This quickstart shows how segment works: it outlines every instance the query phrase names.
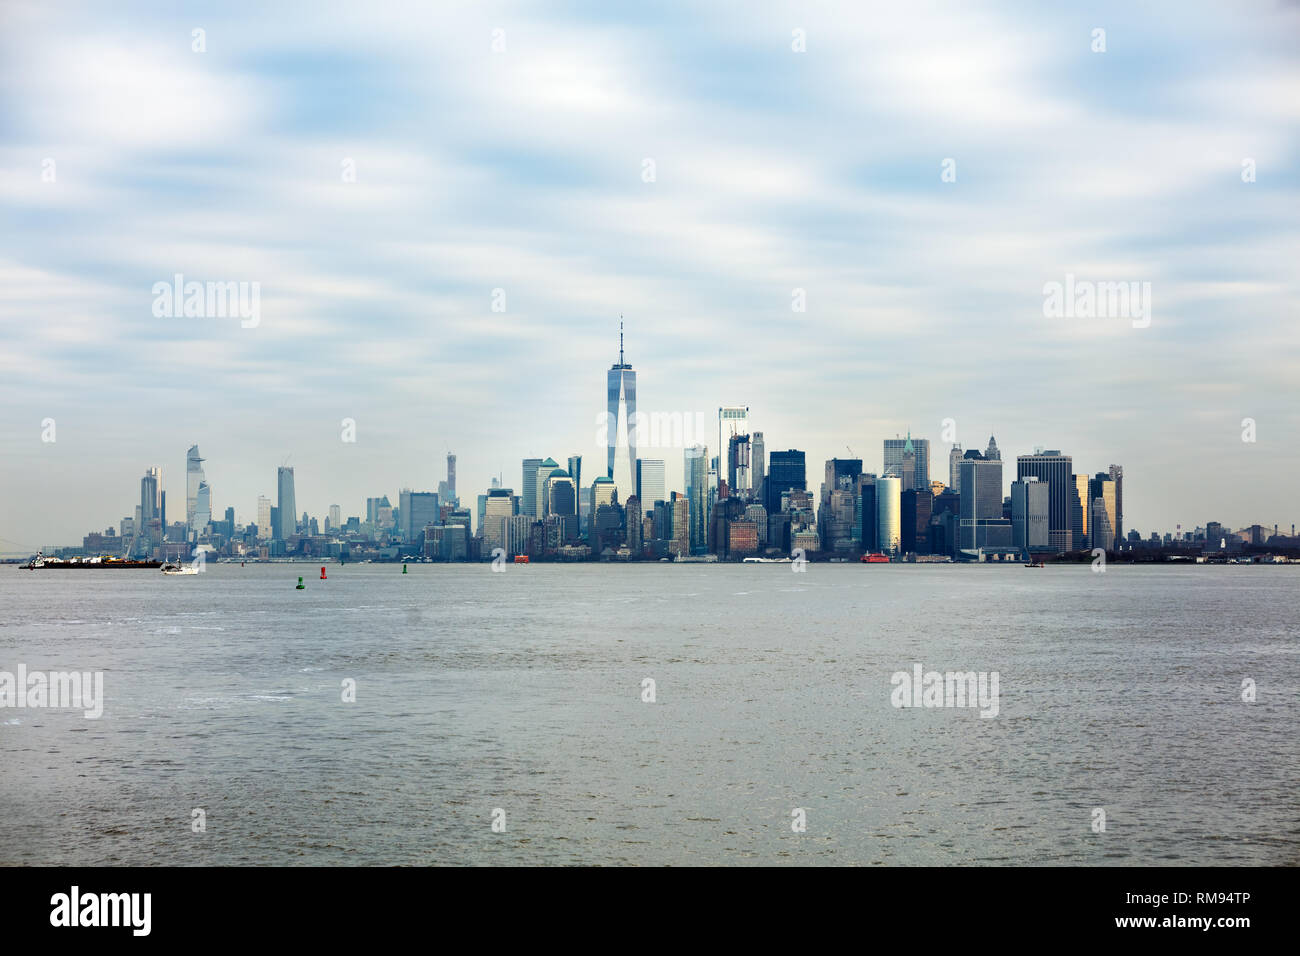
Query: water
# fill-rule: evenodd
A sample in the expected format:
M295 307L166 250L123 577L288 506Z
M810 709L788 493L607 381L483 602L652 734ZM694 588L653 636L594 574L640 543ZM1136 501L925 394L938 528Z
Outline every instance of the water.
M509 566L503 574L478 566L331 565L323 583L316 565L210 565L200 576L168 578L154 572L0 571L0 669L105 671L105 713L96 721L65 710L0 709L0 864L52 864L1291 864L1300 863L1300 643L1296 634L1299 567L1046 567L810 565L801 575L786 565ZM891 675L919 661L930 669L999 672L999 716L988 720L972 709L898 709L890 705ZM206 833L190 832L193 808L205 810ZM1242 679L1256 681L1257 701L1242 702ZM342 702L342 681L356 680L356 703ZM655 680L656 702L642 702L642 679ZM796 807L806 812L807 832L791 831ZM1106 812L1106 832L1093 833L1094 807ZM505 832L492 832L495 808L505 811Z

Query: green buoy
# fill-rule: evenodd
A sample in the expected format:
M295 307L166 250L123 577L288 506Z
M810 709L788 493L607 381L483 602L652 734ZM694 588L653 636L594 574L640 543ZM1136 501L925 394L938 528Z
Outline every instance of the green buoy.
M303 578L299 575L297 584L295 589L305 589L305 586L303 582Z
M404 564L403 567L403 572L401 573L405 574L408 573L406 564Z

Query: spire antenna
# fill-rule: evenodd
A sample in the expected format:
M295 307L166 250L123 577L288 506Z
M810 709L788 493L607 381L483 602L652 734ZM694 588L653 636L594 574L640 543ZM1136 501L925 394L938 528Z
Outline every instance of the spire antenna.
M621 367L624 363L624 355L623 332L623 317L620 313L620 358L619 363Z

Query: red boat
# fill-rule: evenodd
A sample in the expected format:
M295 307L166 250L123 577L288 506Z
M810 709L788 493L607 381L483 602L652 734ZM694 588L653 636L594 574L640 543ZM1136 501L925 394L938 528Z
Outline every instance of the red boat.
M891 560L888 556L881 553L873 553L869 554L865 554L859 559L863 563L890 563Z

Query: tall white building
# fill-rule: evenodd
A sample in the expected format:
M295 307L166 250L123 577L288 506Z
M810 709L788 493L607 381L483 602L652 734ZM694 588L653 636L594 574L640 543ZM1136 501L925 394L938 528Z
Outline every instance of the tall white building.
M339 505L334 504L329 507L329 519L331 531L338 531L341 526L341 510ZM267 500L268 514L269 521L269 510L270 504ZM259 499L259 510L260 508L260 502L264 499Z
M667 501L666 487L665 462L661 459L637 459L637 478L636 493L643 511L652 513L655 501Z
M272 537L271 516L272 503L269 498L259 495L257 502L257 519L258 537L263 540Z

